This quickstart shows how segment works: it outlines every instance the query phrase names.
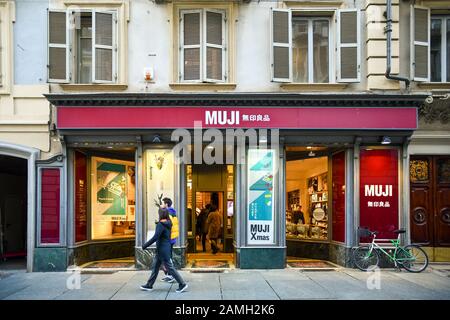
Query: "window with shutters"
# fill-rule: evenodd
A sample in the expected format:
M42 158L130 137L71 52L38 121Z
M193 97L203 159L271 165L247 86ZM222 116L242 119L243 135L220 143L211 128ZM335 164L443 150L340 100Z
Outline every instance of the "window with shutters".
M117 83L117 20L115 11L87 10L72 11L67 9L66 11L49 11L48 20L48 76L49 82L87 84L91 83Z
M227 35L226 10L202 9L194 10L181 10L179 28L180 32L179 43L179 82L228 82L227 57L227 48L226 43Z
M430 9L428 8L416 6L411 6L411 20L410 18L411 25L411 77L416 81L424 81L428 82L430 79Z
M431 82L450 82L450 16L445 16L431 15L430 48L430 52Z
M272 61L272 80L276 82L313 83L360 82L360 14L358 9L349 9L323 12L297 11L289 9L272 9L272 49L271 53Z

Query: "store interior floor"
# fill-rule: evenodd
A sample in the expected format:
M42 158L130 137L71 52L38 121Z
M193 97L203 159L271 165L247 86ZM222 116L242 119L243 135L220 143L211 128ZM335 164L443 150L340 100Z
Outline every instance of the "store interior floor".
M13 258L0 259L0 271L9 271L26 270L27 265L26 261L26 257L11 257Z
M218 252L217 254L213 254L209 252L205 253L191 253L187 255L187 263L185 268L190 269L190 268L211 269L229 269L234 268L234 253L226 253Z

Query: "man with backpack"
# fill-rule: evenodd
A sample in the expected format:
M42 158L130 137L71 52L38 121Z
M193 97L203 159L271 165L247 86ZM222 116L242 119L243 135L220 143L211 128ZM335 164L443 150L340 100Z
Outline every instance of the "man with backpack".
M173 247L176 242L178 237L179 237L179 224L178 219L176 214L176 210L172 207L172 200L166 197L162 199L162 203L161 208L166 208L169 212L170 219L172 223L170 242L171 246L170 256L172 260L172 255ZM171 283L175 281L175 279L168 273L168 269L167 271L163 265L163 268L165 275L162 279L162 281L165 281Z

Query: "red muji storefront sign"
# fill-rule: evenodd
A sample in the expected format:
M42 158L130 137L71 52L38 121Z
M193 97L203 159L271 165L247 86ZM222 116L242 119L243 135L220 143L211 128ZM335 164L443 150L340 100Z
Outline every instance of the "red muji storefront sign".
M400 108L384 108L328 107L324 108L302 107L229 107L225 108L203 107L121 107L75 107L66 106L57 108L57 129L157 129L194 128L194 124L200 124L204 128L268 128L291 129L366 129L413 130L417 128L417 109L412 107Z
M398 228L399 216L399 206L398 165L399 157L397 149L378 149L372 150L362 149L360 155L360 227L367 227L372 231L379 231L377 238L389 239L396 238L396 234L392 232ZM363 242L369 239L362 239Z

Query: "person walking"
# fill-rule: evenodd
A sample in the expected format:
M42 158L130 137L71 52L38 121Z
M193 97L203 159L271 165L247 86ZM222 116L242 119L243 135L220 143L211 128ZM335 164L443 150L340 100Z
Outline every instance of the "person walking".
M221 222L220 214L217 208L213 203L210 208L210 212L207 219L208 231L208 238L210 241L213 255L214 254L216 254L219 250L218 246L217 245L217 240L220 234L220 230Z
M170 240L171 247L170 254L171 260L173 256L173 247L176 242L178 237L179 237L179 224L177 216L176 211L172 206L173 203L171 199L167 197L166 197L162 199L162 203L161 208L164 208L168 209L170 217L172 224ZM163 270L165 275L161 280L161 281L165 281L171 283L175 281L175 280L168 272L168 270L166 270L164 264L163 266Z
M206 222L209 214L211 204L207 204L200 212L199 216L197 217L196 226L197 236L197 240L201 239L203 252L206 252L206 238L208 231L208 226Z
M162 263L165 266L169 274L178 282L179 286L176 292L180 293L186 290L189 287L175 268L171 256L171 251L170 237L172 225L170 218L169 210L165 208L160 208L158 211L159 217L159 221L156 227L155 235L142 246L142 249L145 250L154 243L156 242L156 255L154 259L151 275L146 284L140 286L140 289L146 291L152 291Z

